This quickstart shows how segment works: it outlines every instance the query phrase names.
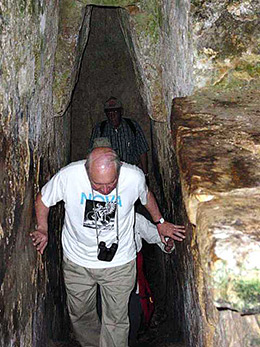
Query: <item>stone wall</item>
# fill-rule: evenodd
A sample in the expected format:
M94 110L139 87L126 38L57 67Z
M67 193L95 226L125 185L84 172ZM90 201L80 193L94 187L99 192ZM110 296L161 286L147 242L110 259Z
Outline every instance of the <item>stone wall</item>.
M84 49L88 38L91 12L91 7L86 7L79 1L64 0L60 2L59 15L59 28L57 40L57 48L55 54L55 64L53 84L53 105L55 116L62 116L67 109L70 103L73 90L78 77L79 70Z
M132 59L144 105L146 105L150 118L159 121L165 121L170 117L172 97L190 94L192 87L192 52L189 13L189 1L136 1L118 0L112 1L96 0L74 0L70 1L64 0L61 4L60 30L56 60L56 68L54 84L54 105L56 114L62 114L68 105L70 96L73 89L82 51L82 45L77 46L79 31L81 27L82 43L86 42L88 35L88 27L81 24L85 11L85 5L115 6L125 8L121 12L121 28L124 33ZM87 11L85 22L88 23L89 13ZM87 6L88 11L91 11L91 6Z
M58 30L59 8L59 1L46 2L42 1L18 1L12 2L3 0L1 4L1 76L0 91L1 137L1 220L0 231L1 253L0 330L0 346L46 346L46 341L51 330L55 330L60 324L61 316L57 300L53 300L49 287L54 287L59 291L59 276L54 277L49 274L49 270L53 265L53 258L48 260L50 266L46 266L45 257L38 256L30 241L29 232L34 230L35 222L33 202L38 189L59 166L63 166L66 161L66 145L62 146L62 151L56 150L60 142L65 142L64 137L59 138L59 143L55 143L54 132L60 127L59 123L54 124L52 104L52 93L53 73ZM47 334L49 326L46 317L59 316ZM61 333L57 328L56 333Z
M259 169L259 118L258 114L259 104L259 80L255 80L244 89L241 97L241 88L218 90L217 95L215 87L200 90L191 97L176 99L173 108L173 135L179 167L184 201L189 221L194 225L191 245L194 251L192 255L195 269L194 285L197 290L203 325L203 338L207 346L253 346L259 344L259 308L260 270L257 260L259 256ZM227 324L228 318L233 321Z
M233 1L223 0L219 1L215 0L211 1L195 0L191 2L191 15L193 19L193 43L194 65L194 82L195 88L200 88L211 85L218 85L227 82L230 84L238 85L244 82L250 82L259 68L259 16L260 6L258 0L243 1L245 0Z
M175 100L171 120L172 139L168 137L170 130L157 124L158 129L155 142L160 143L157 151L161 177L159 182L164 182L164 194L169 194L174 199L176 188L176 177L178 173L172 165L169 172L167 164L176 153L185 210L181 201L174 201L175 218L186 224L188 230L186 243L176 246L176 255L172 256L172 272L177 280L170 289L177 297L179 315L184 318L181 330L184 334L187 346L253 346L259 344L259 282L259 268L256 264L256 254L259 258L257 211L259 207L257 198L258 184L258 135L259 83L259 53L258 49L259 35L258 2L236 2L192 1L191 8L193 38L194 66L193 79L195 90L203 89L192 97ZM217 194L226 196L217 201ZM182 95L187 94L183 88Z
M258 123L259 95L259 16L259 3L254 1L247 2L243 1L192 1L191 11L193 26L194 80L195 92L192 97L174 100L172 118L173 141L180 171L183 198L189 221L193 224L193 234L191 242L193 263L195 274L193 281L198 294L202 326L202 345L213 346L253 346L259 344L260 331L259 326L259 268L256 261L260 251L258 243L258 215L259 204L257 196L259 187L258 166L259 127ZM189 338L189 345L201 345L201 344Z

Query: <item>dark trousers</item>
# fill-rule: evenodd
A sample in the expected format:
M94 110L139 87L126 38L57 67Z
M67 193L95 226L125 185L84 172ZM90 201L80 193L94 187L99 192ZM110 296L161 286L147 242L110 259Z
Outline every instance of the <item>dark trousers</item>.
M129 347L133 347L136 345L137 341L137 336L139 328L140 328L142 315L142 309L139 295L134 291L131 292L129 303L129 319L130 323L129 338Z

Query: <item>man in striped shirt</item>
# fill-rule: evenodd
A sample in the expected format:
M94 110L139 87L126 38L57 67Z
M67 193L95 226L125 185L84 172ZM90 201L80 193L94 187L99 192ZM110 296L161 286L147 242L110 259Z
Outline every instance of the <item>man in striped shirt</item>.
M105 121L98 123L93 130L90 141L90 148L92 148L95 138L104 137L109 138L113 149L116 151L122 161L131 164L140 166L146 176L148 176L148 163L147 152L149 148L143 132L141 128L137 122L128 118L123 118L122 115L123 108L121 103L116 97L111 97L105 102L104 109L107 119Z

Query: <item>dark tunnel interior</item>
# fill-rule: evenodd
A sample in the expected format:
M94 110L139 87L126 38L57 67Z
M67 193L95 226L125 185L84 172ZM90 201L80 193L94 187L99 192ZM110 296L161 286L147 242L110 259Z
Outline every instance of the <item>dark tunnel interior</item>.
M148 155L149 167L149 174L153 179L153 190L160 191L153 174L154 169L152 161L152 122L148 115L147 109L138 90L138 83L132 60L121 29L117 8L101 7L93 6L92 11L90 29L88 40L83 56L77 83L74 90L69 110L71 115L71 156L70 161L77 161L85 158L92 130L95 124L105 119L104 108L104 102L111 96L118 98L123 104L123 116L137 121L143 130L150 147ZM176 304L174 300L174 276L173 271L174 253L166 256L157 245L149 245L143 240L144 271L149 283L153 296L155 310L149 328L141 324L139 335L139 346L182 346L182 332L179 325L174 323L176 319ZM59 230L61 223L55 212L50 215L50 223L56 225ZM56 346L76 346L76 341L72 341ZM58 214L61 214L62 206L57 206ZM67 330L67 339L74 338ZM53 271L53 264L49 264L49 271ZM52 249L48 249L51 254L56 252ZM64 321L69 320L64 313ZM161 200L157 193L157 201Z
M88 40L82 61L79 77L74 92L71 104L71 161L79 160L85 157L89 139L93 127L96 123L105 119L104 110L104 104L107 99L112 96L117 98L122 102L124 110L123 116L138 121L145 133L148 142L150 143L150 119L139 92L133 65L120 25L117 8L93 7L91 18L90 31Z

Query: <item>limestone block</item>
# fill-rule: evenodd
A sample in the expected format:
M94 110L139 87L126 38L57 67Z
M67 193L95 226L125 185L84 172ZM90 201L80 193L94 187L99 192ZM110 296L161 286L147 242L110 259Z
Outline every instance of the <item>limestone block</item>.
M255 194L260 191L259 154L260 135L258 130L260 123L258 114L259 102L258 81L254 81L251 86L244 90L241 96L241 89L224 90L216 89L208 89L195 93L193 97L176 99L173 106L173 137L181 170L184 199L188 214L191 222L196 225L196 210L199 203L210 200L221 195L240 191L248 195Z
M219 326L216 333L214 340L214 345L222 347L234 347L232 346L240 347L244 347L259 346L260 341L259 332L259 321L260 317L255 315L247 316L242 316L238 313L233 311L229 311L220 311Z
M199 204L197 220L197 240L200 251L202 265L207 274L208 280L208 284L212 292L212 297L216 308L227 308L244 313L257 313L260 309L259 297L260 289L260 266L259 262L260 246L259 241L260 233L259 229L260 221L260 199L259 194L248 196L246 191L237 195L230 195Z

